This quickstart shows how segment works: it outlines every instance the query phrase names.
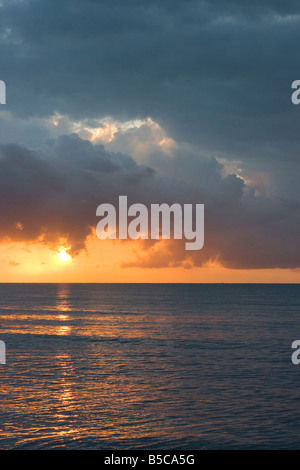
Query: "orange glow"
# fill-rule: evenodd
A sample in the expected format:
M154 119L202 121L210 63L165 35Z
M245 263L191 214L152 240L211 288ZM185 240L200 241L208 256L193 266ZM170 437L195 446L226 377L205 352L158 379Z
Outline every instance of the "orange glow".
M138 240L123 241L119 240L99 240L94 234L87 238L86 249L76 256L70 257L69 262L61 261L56 251L40 243L6 243L0 244L0 282L22 282L87 283L91 282L108 283L223 283L300 283L300 270L294 269L228 269L216 262L208 263L202 267L192 267L187 263L185 267L181 265L172 267L155 268L125 267L121 265L136 260L138 254L142 255L141 247L143 242ZM57 308L63 312L68 312L69 308L65 293L61 292L60 303ZM68 255L67 250L60 247ZM157 256L161 256L158 251Z

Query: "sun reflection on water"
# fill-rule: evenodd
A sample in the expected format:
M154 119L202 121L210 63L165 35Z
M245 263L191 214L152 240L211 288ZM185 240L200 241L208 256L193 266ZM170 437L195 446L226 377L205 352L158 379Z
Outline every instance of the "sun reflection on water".
M61 284L59 285L58 286L57 299L56 310L63 312L71 311L70 300L70 286Z
M58 288L57 297L56 310L60 312L71 312L70 299L70 285L59 285ZM56 334L59 336L65 336L69 335L71 331L71 326L63 324L65 325L59 325L56 330ZM59 322L66 322L70 320L69 315L61 313L61 314L57 316Z
M78 429L73 427L73 424L68 420L71 414L73 418L77 416L75 403L76 403L75 397L73 391L73 385L72 378L74 375L74 369L70 353L62 352L54 357L58 373L57 384L54 396L55 407L54 410L54 418L57 424L54 429L57 437L62 438L78 432Z

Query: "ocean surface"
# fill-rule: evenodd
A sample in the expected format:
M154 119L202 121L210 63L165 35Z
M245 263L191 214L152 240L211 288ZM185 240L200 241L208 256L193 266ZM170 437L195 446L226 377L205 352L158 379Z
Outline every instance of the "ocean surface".
M280 285L112 284L0 284L0 340L6 341L7 363L0 366L0 449L128 449L165 450L232 449L300 449L300 366L291 364L292 342L300 337L300 285Z

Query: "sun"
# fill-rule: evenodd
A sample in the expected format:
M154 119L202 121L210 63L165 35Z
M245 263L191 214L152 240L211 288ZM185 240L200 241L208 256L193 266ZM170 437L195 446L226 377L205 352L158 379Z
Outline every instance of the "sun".
M70 255L64 250L62 251L58 254L58 256L59 260L63 262L65 262L69 261L70 257Z

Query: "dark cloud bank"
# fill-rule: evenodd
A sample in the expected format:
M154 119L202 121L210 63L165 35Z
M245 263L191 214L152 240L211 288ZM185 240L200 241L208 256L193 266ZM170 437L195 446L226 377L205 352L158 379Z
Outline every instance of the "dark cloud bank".
M83 249L86 237L98 221L95 215L96 207L105 201L118 205L118 195L128 195L129 203L138 202L146 204L155 203L205 203L205 234L206 240L204 249L198 252L186 252L181 241L169 241L167 251L154 256L152 250L153 242L144 242L145 251L135 264L143 266L158 266L177 265L186 261L199 266L211 259L218 259L226 266L235 268L298 267L300 262L300 253L297 249L300 224L300 203L270 200L265 196L255 197L254 192L245 188L242 180L234 175L223 176L221 165L215 159L193 161L191 156L186 157L186 165L193 167L193 176L198 166L198 181L191 182L189 173L184 174L180 168L181 179L161 175L149 167L138 165L128 156L118 153L108 153L102 145L95 145L74 135L61 137L52 143L47 152L43 151L41 155L17 145L5 145L1 147L0 161L1 235L3 239L9 237L13 240L35 240L44 235L44 243L55 246L59 237L66 237L71 245L74 254Z
M139 165L123 153L110 153L101 146L94 146L74 135L61 137L43 149L33 152L35 137L27 149L18 144L2 145L0 162L1 236L17 240L34 240L44 233L46 243L55 244L59 236L67 236L75 253L84 247L85 238L96 224L95 211L98 203L116 201L119 194L127 194L131 202L192 202L205 204L205 248L198 253L185 252L182 243L170 241L169 250L159 257L153 255L150 244L145 243L145 257L138 264L153 266L184 262L188 255L197 266L210 259L218 259L226 266L236 268L295 268L300 266L299 233L300 109L291 104L291 82L299 78L300 4L295 1L165 1L69 0L55 1L41 0L5 1L0 6L1 23L0 38L1 46L0 63L1 77L7 84L7 109L17 118L46 117L58 112L75 119L111 117L122 120L149 117L159 123L175 141L193 145L194 153L178 151L171 160L159 155L153 156L156 170ZM256 194L235 174L225 176L224 169L215 157L237 162L245 174L267 173L266 193Z

